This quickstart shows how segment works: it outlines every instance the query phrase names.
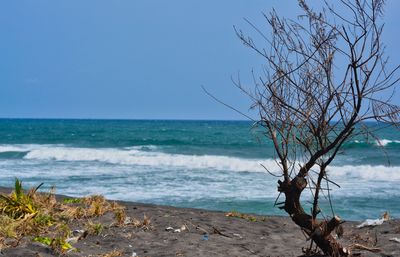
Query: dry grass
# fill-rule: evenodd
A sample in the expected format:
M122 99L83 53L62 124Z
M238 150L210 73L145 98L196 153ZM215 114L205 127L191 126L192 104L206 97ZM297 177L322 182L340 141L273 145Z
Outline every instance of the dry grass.
M122 226L126 225L125 222L127 219L126 213L124 208L115 208L114 211L114 216L116 223L117 226Z
M128 225L128 218L123 207L114 202L108 202L103 196L95 195L79 199L71 198L64 199L62 202L58 202L55 197L53 188L49 193L39 193L36 188L29 190L25 193L19 180L16 180L14 191L8 195L0 195L0 248L11 247L4 244L6 238L11 238L18 241L25 236L30 236L33 240L49 246L56 254L62 254L74 248L68 243L71 235L71 230L68 224L77 220L84 222L87 234L98 235L105 229L105 226L99 223L94 223L91 219L101 216L108 212L114 212L115 225L120 226ZM135 226L145 229L151 228L150 219L145 216L142 222L134 219ZM119 251L114 251L103 256L121 256Z
M87 221L89 222L87 223L85 229L88 233L90 235L99 235L103 232L104 228L105 228L103 224L99 223L95 223L91 221Z
M0 237L6 238L4 237L12 238L16 237L16 229L18 225L18 223L13 219L5 215L1 215L0 218Z
M123 256L124 252L120 250L114 250L112 251L99 256L100 257L114 257Z
M237 218L244 219L251 222L256 222L258 221L256 217L252 215L244 214L236 211L232 211L225 214L226 217L232 217ZM264 217L260 219L262 220L260 221L264 221L267 219Z
M140 228L144 230L151 230L153 228L151 222L150 218L148 217L144 214L143 220L141 220L134 218L130 219L126 222L124 222L128 225L132 225L137 228Z

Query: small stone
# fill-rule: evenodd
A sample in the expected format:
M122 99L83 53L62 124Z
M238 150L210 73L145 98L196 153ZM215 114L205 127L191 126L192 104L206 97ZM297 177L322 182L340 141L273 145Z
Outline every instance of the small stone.
M171 231L175 229L172 227L168 227L164 230L169 231Z
M18 243L19 242L15 239L11 238L5 238L3 242L4 245L11 246L13 247L17 245Z
M243 237L239 234L234 233L233 236L237 237L241 239Z
M72 232L73 236L78 236L82 235L85 231L85 230L84 230L79 229L75 230Z

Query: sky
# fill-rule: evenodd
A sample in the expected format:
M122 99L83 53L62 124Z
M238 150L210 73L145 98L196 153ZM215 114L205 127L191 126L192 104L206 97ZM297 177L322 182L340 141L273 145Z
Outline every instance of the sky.
M243 45L234 33L233 25L251 34L255 32L244 22L245 17L262 28L266 25L261 13L271 11L273 7L284 16L295 18L299 11L296 0L206 0L198 1L176 0L120 0L116 1L106 0L18 0L0 2L0 118L70 118L115 119L214 119L230 120L244 119L241 115L216 102L203 92L202 86L223 101L246 113L250 105L249 100L232 85L231 77L239 76L245 84L251 83L251 70L262 67L262 59ZM400 8L400 1L389 0L386 7L384 41L392 63L400 64L400 53L397 49L400 42L399 30L400 18L397 12Z

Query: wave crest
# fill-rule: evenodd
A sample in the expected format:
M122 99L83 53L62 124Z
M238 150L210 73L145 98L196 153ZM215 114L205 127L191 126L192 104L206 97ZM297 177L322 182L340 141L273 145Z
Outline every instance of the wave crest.
M261 164L271 171L279 171L279 167L274 159L248 159L228 156L208 155L192 155L161 153L157 147L139 146L124 148L81 148L58 145L2 145L0 148L0 153L9 152L23 152L22 158L26 160L35 160L43 162L53 161L74 162L92 162L107 163L117 165L142 166L148 166L158 169L180 169L189 170L193 169L225 171L248 172L266 172ZM372 165L342 165L340 166L329 166L329 172L332 178L340 181L344 181L348 178L355 178L373 181L378 180L387 181L400 180L400 167L396 166Z
M53 147L47 148L34 149L25 155L24 159L67 161L84 161L103 162L112 164L129 165L154 166L161 167L177 167L189 169L209 169L233 171L248 171L259 172L264 171L260 164L266 161L259 160L244 159L226 156L204 155L193 155L171 154L138 150L132 148L124 149L116 149L112 148L102 149L78 148L63 147ZM268 160L266 166L270 167L276 163L272 160Z

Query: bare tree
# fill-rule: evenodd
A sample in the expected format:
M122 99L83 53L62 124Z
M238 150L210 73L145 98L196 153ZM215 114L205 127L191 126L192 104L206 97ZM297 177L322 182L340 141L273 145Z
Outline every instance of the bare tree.
M284 197L283 201L275 203L287 212L291 218L324 253L330 256L349 256L349 250L342 246L331 234L343 222L334 213L330 219L319 219L319 200L322 193L330 194L330 187L337 184L330 180L328 167L335 158L345 142L356 135L373 132L362 122L374 120L392 125L399 125L400 108L390 103L391 97L390 93L399 79L396 75L399 66L390 68L384 53L385 49L381 41L383 26L380 22L383 14L384 0L342 0L333 2L341 5L340 11L326 1L320 11L315 11L303 0L298 0L302 13L296 20L283 19L274 11L264 16L271 30L271 36L266 36L258 27L247 21L269 47L259 47L252 38L247 36L240 30L235 30L242 42L263 57L265 61L265 68L261 76L254 75L255 90L247 90L239 81L235 84L253 100L253 108L258 111L259 117L258 125L263 127L266 135L273 143L280 170L278 185L279 195ZM300 196L307 187L311 190L313 198L311 212L307 213L301 204Z

